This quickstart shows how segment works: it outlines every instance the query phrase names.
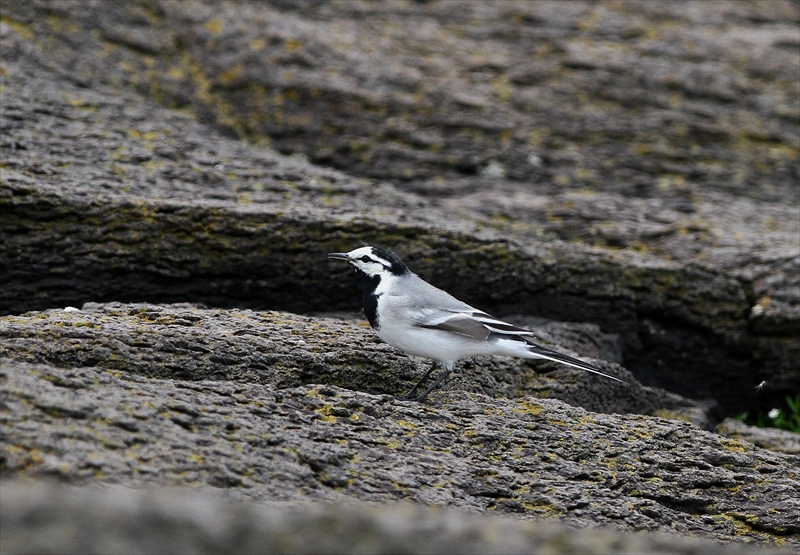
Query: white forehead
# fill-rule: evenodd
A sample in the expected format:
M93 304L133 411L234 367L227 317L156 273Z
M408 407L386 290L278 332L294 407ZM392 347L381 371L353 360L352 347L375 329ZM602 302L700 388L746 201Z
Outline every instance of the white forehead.
M355 259L365 255L372 257L374 257L371 246L364 247L358 248L349 252L348 256Z

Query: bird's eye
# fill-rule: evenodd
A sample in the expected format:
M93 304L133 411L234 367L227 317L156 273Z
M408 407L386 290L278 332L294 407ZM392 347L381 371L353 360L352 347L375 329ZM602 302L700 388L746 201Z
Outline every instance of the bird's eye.
M371 261L371 259L367 256L365 255L360 258L360 259L362 262L367 263Z

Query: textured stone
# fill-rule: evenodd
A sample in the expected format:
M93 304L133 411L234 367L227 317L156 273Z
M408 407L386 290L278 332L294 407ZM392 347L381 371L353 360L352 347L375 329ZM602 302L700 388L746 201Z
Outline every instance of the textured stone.
M751 442L791 451L795 436L720 426L741 441L709 433L720 416L769 410L796 392L800 377L800 263L797 2L615 2L257 2L30 0L0 3L2 116L0 128L0 315L0 354L4 354L0 473L4 478L56 476L72 485L189 486L249 500L411 502L536 519L542 515L587 528L601 525L797 547L797 455L765 452ZM355 320L360 288L344 268L327 263L324 254L372 243L393 247L422 277L480 308L533 327L547 342L637 380L628 389L550 364L494 359L468 360L430 406L396 400L423 369L379 342ZM56 490L26 490L32 492L32 515L53 499L52 510L69 520ZM80 506L90 492L63 490L65 507ZM158 508L130 524L154 533ZM36 547L36 520L22 544Z
M430 363L419 363L381 342L363 319L349 320L300 316L288 313L205 309L186 305L108 304L87 303L82 310L53 310L0 318L0 356L27 362L44 362L64 368L91 366L134 373L148 377L189 380L228 380L240 382L269 384L279 389L311 383L335 385L361 391L401 395L410 389ZM629 385L546 361L483 357L463 361L447 384L449 388L483 393L495 397L532 396L558 399L598 412L637 413L668 413L710 430L716 422L711 407L656 388L643 386L613 360L620 355L616 336L603 335L594 325L558 323L520 318L514 320L532 326L542 341L568 353L587 357L601 369L633 382Z
M797 204L796 59L786 51L796 42L797 7L789 2L707 8L700 2L655 9L646 2L613 5L573 2L568 10L541 3L473 4L456 10L447 1L410 4L206 4L157 1L147 4L28 1L3 5L3 177L0 191L0 313L14 313L97 301L202 302L213 306L308 311L355 309L357 296L323 260L325 252L378 242L397 248L420 274L487 311L593 323L621 336L623 362L641 381L696 398L716 398L728 415L776 407L798 384L800 301ZM299 156L282 157L264 143Z
M551 518L582 527L604 524L625 530L659 531L727 540L737 539L776 545L800 545L798 457L774 453L702 430L687 423L646 416L591 413L553 399L497 399L456 390L437 393L429 405L330 386L304 386L277 390L272 386L237 382L165 380L98 368L58 369L52 366L3 361L0 382L2 396L0 462L3 476L55 478L73 485L112 483L134 487L213 486L228 496L256 501L410 501L480 512L509 513L524 519Z
M796 455L800 455L800 434L775 428L764 428L748 425L736 419L727 418L716 426L716 433L736 439L746 441L763 448L779 452Z

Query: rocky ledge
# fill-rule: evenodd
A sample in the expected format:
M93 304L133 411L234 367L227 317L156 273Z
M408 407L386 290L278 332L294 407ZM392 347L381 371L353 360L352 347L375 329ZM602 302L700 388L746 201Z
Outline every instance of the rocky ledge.
M745 552L798 544L798 434L758 431L723 417L772 409L797 391L800 319L798 190L797 3L624 2L236 2L30 0L0 4L2 116L0 120L0 391L3 551L48 551L49 532L89 519L104 531L81 527L52 550L102 551L109 546L151 547L120 536L132 528L167 549L156 522L191 530L186 545L243 547L236 539L286 542L271 526L280 521L290 530L324 520L348 539L375 528L386 546L401 531L427 538L433 525L448 533L417 550L464 551L463 530L476 530L470 549L494 551L579 550ZM469 360L429 405L398 400L424 368L377 341L357 316L359 286L324 254L375 243L395 248L419 275L482 309L535 328L543 340L627 378L629 387L544 363L490 359ZM293 534L297 553L328 545L318 536ZM105 526L118 516L130 529Z
M373 334L353 320L180 306L111 304L2 317L0 335L3 442L0 463L6 476L52 478L74 485L115 484L144 488L162 486L213 486L233 498L262 502L359 501L382 503L401 500L484 513L508 513L524 520L546 517L579 527L607 524L618 530L664 532L777 545L800 544L798 456L777 453L706 431L689 422L639 414L635 412L683 411L705 415L702 405L637 383L627 386L568 369L555 372L548 365L490 358L473 360L428 405L398 399L420 372L412 360L375 341ZM571 353L590 355L576 330L552 324L549 335ZM606 370L630 377L618 364L594 360Z
M53 478L75 485L107 483L137 487L212 486L239 500L296 502L354 500L383 503L400 500L459 508L472 512L510 513L524 520L549 518L579 527L606 525L622 531L655 531L773 545L800 545L797 457L776 453L699 429L690 423L648 416L593 413L558 400L529 397L506 399L449 389L435 395L430 405L328 385L311 385L284 388L247 382L148 378L136 374L93 367L59 369L49 365L5 361L2 365L2 466L5 476Z
M797 181L798 160L796 30L800 18L795 2L744 4L673 3L656 7L645 1L613 5L573 1L567 9L544 3L470 3L456 10L446 1L410 4L304 3L195 5L161 0L130 4L28 0L0 6L3 66L2 179L0 190L0 315L99 301L200 302L210 306L314 312L357 309L356 287L324 261L324 254L376 242L399 250L415 272L485 311L597 324L606 333L619 334L622 361L640 381L693 398L717 400L726 415L771 410L797 389L800 352L800 268Z

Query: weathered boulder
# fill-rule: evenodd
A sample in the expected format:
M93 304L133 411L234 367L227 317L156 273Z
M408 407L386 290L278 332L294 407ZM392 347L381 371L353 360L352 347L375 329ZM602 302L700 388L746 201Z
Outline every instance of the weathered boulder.
M610 524L620 531L570 532L568 538L626 549L723 551L684 539L667 545L630 529L797 548L799 542L796 434L760 434L726 419L718 430L741 440L710 433L719 416L773 408L800 384L800 236L797 31L800 15L796 2L733 3L331 2L25 1L0 3L0 157L0 415L3 536L14 521L14 541L35 550L41 531L68 530L82 517L97 519L103 541L72 536L79 548L129 544L104 523L115 514L136 515L127 529L157 531L152 519L195 532L186 542L241 547L220 513L253 515L245 538L270 541L273 519L297 528L331 518L348 539L366 522L381 529L379 542L396 541L395 517L410 535L429 533L413 523L427 519L455 532L436 544L463 551L462 525L481 530L476 550L496 534L495 550L532 551L526 526L486 518L486 513L510 513L523 522L546 517L583 528ZM423 369L378 341L356 318L360 289L345 268L327 263L325 253L376 243L395 248L419 275L476 306L535 328L544 340L635 380L627 387L545 363L488 359L469 360L428 406L397 400ZM378 509L300 508L294 513L262 506L275 501L302 504L321 501L371 503ZM201 487L197 495L105 491L108 483L136 488ZM54 477L74 486L104 485L91 492L4 480ZM565 538L561 527L539 529L546 546ZM440 518L418 504L461 508ZM413 509L379 506L402 499L416 503ZM310 535L297 551L327 544ZM27 516L56 513L59 518L45 524ZM162 508L171 498L177 510L175 521Z
M321 260L325 252L375 242L397 247L420 274L486 310L593 323L621 336L624 364L645 384L665 387L691 398L716 398L728 413L772 408L797 387L800 313L797 200L796 65L790 53L797 7L790 3L706 8L701 2L654 10L647 2L613 6L573 3L568 10L524 2L454 10L444 1L394 8L380 6L200 5L164 1L125 5L28 1L3 5L3 179L0 188L0 311L11 313L98 301L202 302L213 306L312 311L356 308L354 289ZM261 146L269 141L274 146L344 170L345 174L282 156ZM181 112L154 106L153 101L189 109L204 125ZM257 144L232 140L226 129Z
M580 527L606 524L624 530L660 531L725 540L738 539L774 545L800 545L798 457L766 451L745 442L724 438L684 422L647 416L591 413L553 399L498 399L457 390L436 393L430 405L331 386L306 386L278 389L270 385L224 381L165 380L98 368L61 369L4 360L0 366L2 402L1 468L5 477L54 477L76 486L102 482L138 487L177 485L212 486L234 498L261 501L343 501L349 499L374 502L405 500L431 505L443 505L471 511L514 514L523 519L547 517Z
M0 318L0 356L26 362L42 362L65 368L91 366L167 379L198 380L222 380L267 384L281 389L310 383L335 385L359 391L400 395L408 390L428 367L428 362L419 365L379 340L365 321L300 316L287 313L204 309L185 305L109 304L86 303L81 311L73 307ZM620 351L614 337L601 334L595 326L538 321L534 328L544 342L552 342L560 350L586 357L603 370L633 383L624 384L578 370L571 370L552 362L482 357L461 362L447 387L499 397L533 396L559 399L596 412L664 414L690 421L710 430L715 422L714 408L634 381L628 372L613 361ZM536 371L553 373L540 377Z

